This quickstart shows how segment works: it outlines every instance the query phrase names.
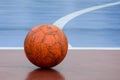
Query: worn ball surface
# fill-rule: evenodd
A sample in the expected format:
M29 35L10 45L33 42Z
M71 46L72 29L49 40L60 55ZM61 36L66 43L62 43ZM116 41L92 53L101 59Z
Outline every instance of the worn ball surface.
M49 24L41 24L43 25L39 25L32 28L28 33L25 39L24 44L24 50L26 55L30 62L39 67L45 68L49 68L57 65L58 64L63 60L67 53L68 47L68 42L66 37L62 30L60 30L57 26Z

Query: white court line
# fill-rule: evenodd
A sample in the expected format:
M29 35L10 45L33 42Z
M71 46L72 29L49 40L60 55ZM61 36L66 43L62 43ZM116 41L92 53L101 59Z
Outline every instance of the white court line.
M54 22L53 24L57 26L61 29L63 29L66 24L71 20L78 16L82 15L89 12L100 9L112 6L119 5L120 3L120 1L116 2L115 2L102 5L90 7L85 9L74 12L63 17ZM72 46L69 42L69 47L72 48Z
M25 48L23 47L0 47L0 50L23 50Z
M92 47L88 48L90 47L86 48L87 47L81 47L77 48L79 47L76 47L72 48L68 48L68 50L120 50L120 48L110 48L102 47L100 48ZM24 50L24 47L0 47L0 50Z

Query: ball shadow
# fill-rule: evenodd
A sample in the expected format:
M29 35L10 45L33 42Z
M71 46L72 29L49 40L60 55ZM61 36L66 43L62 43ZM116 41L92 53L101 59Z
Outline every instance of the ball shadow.
M27 80L65 80L65 79L61 73L53 69L43 69L40 68L36 69L29 73L26 79Z

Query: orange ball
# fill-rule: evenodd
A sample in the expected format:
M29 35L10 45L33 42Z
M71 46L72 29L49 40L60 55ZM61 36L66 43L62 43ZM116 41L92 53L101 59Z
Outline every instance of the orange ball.
M32 28L28 33L25 39L24 44L24 50L26 55L30 62L31 62L35 65L39 67L45 68L49 68L55 66L61 62L63 60L67 53L68 49L68 42L66 37L63 31L58 28L57 26L49 24L41 24L43 25L39 25Z

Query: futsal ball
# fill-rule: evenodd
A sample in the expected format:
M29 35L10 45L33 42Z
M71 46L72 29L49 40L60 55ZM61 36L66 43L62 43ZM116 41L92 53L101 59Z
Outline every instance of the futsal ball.
M63 31L56 26L51 24L41 24L43 25L38 25L34 27L30 30L26 36L25 40L24 41L24 50L26 55L30 62L37 66L44 68L48 68L53 67L59 64L65 57L67 53L68 49L68 43L67 38Z

